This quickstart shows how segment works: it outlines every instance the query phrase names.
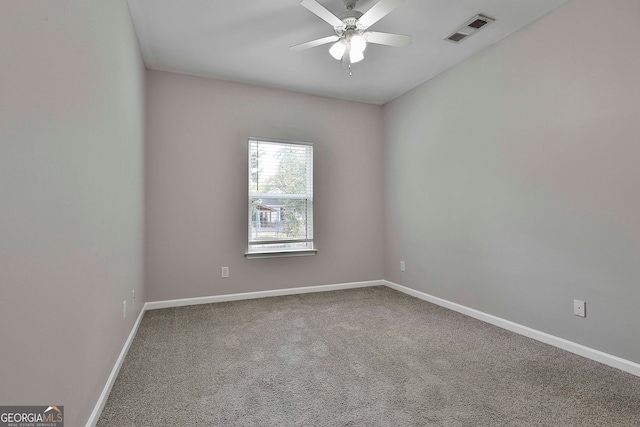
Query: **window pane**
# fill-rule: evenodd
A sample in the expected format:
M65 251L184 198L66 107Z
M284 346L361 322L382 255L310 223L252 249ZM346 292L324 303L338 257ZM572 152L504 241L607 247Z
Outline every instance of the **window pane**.
M297 145L256 141L251 143L250 156L250 193L273 193L307 195L312 194L312 147L307 145Z
M251 215L250 242L260 241L285 240L304 240L313 238L311 231L309 217L309 210L311 203L305 199L270 199L263 198L259 199L253 199L251 206Z

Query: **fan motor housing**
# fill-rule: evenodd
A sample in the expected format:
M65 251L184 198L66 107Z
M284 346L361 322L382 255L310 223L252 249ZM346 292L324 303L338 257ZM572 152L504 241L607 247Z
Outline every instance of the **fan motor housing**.
M349 11L339 17L343 21L344 25L340 27L334 27L336 34L341 37L343 34L349 30L361 30L357 25L359 19L362 15L362 13L354 10L355 11Z

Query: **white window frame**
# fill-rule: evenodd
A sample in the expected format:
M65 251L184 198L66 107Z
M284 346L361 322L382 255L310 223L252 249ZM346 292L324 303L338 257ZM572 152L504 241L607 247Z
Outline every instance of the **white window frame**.
M248 231L247 248L245 255L246 259L304 256L314 255L318 252L314 245L313 226L313 144L308 142L289 141L257 137L249 137L248 142L248 175ZM260 143L275 146L279 145L286 146L305 146L309 148L306 152L305 174L306 189L304 194L293 194L277 193L277 196L272 193L262 193L252 190L252 173L261 173L259 169L256 171L252 170L252 149L258 152ZM257 228L259 224L252 217L252 205L254 201L264 199L275 199L283 200L306 200L305 210L306 214L305 227L306 237L293 239L275 238L271 240L258 239L252 240L252 236L257 235Z

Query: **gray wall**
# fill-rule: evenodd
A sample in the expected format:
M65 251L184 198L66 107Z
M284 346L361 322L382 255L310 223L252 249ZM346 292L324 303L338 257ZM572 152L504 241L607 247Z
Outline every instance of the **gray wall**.
M0 1L0 404L43 405L65 405L66 425L77 426L86 423L145 298L143 291L143 200L144 70L125 1L28 1ZM129 299L128 318L122 321L122 300ZM137 304L131 307L131 289L137 291Z
M194 297L379 279L383 279L382 152L382 107L163 72L148 71L147 120L148 144L146 150L146 282L149 301ZM247 245L247 140L249 136L314 142L314 221L318 255L296 258L245 260L244 255ZM221 266L230 266L230 278L221 279Z
M406 286L636 362L640 362L640 195L640 78L640 58L638 54L640 3L635 0L574 0L500 43L385 106L385 133L386 279ZM573 298L587 301L587 319L572 315ZM407 273L399 272L399 261L406 261Z

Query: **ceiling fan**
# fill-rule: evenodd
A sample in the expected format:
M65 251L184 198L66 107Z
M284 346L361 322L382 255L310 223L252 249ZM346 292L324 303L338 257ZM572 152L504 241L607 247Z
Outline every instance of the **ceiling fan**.
M290 47L290 51L298 51L331 43L333 43L328 53L337 60L341 60L344 68L351 68L351 64L356 63L364 59L364 51L368 43L399 47L409 46L412 42L411 36L370 31L367 29L399 6L405 0L380 0L364 13L354 10L358 0L342 0L347 10L341 16L336 16L315 0L301 0L300 4L332 26L336 34Z

